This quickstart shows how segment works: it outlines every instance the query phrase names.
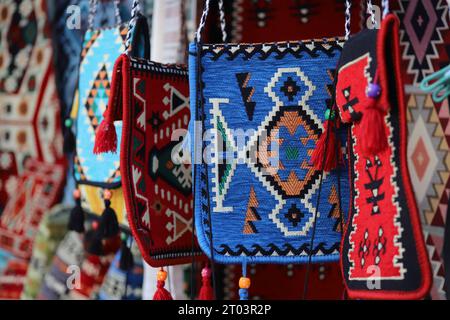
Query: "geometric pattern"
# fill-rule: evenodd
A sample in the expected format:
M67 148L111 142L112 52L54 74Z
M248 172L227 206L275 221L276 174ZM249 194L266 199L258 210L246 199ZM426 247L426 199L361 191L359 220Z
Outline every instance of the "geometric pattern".
M27 163L25 170L21 176L16 190L10 199L0 219L0 246L12 253L16 256L27 259L31 257L33 242L38 230L39 224L44 215L58 200L65 176L64 165L49 164L30 159Z
M413 84L417 84L426 76L437 70L435 68L434 61L440 57L438 46L445 43L442 34L443 31L448 29L448 6L445 0L399 0L399 8L396 12L401 22L401 29L400 33L401 44L404 48L403 53L403 58L407 63L406 73L408 78Z
M103 114L106 110L110 93L110 83L113 70L113 64L118 54L124 50L124 43L128 28L121 26L94 30L88 30L85 35L83 48L81 56L81 60L77 93L75 96L72 114L76 117L75 121L76 133L75 174L75 179L78 183L113 188L120 185L119 154L120 150L115 154L94 155L92 151L94 146L96 130L103 119ZM120 146L121 123L116 123L118 135L118 146Z
M370 77L380 76L380 83L384 85L377 107L388 106L383 112L383 125L377 130L383 130L386 135L388 147L381 151L373 151L372 155L367 155L362 152L366 131L362 123L355 122L351 127L350 170L351 182L354 186L350 189L351 208L349 221L342 245L341 265L349 296L353 298L386 299L420 299L427 295L431 286L430 269L422 236L420 220L414 197L413 187L409 177L407 150L407 122L404 96L403 83L399 77L400 61L398 42L398 18L390 14L382 22L379 30L364 30L344 47L340 64L346 66L360 57L368 54L372 57L356 70L339 69L336 91L339 108L345 103L345 88L352 84L358 85L358 90L352 90L352 95L358 96L363 119L369 117L368 108L364 101L367 100L366 85L361 86L361 82L367 82L366 69L370 72ZM427 166L437 161L425 155L427 141L418 139L417 148L408 154L416 156L411 162L420 170L418 178L425 179ZM387 91L396 93L387 95Z
M443 249L444 239L443 235L430 228L424 228L424 236L430 260L432 271L433 281L433 285L430 292L430 295L433 300L446 300L445 283L445 274L443 260Z
M408 158L411 177L421 215L422 225L431 265L433 278L433 285L430 293L433 300L445 300L446 296L443 288L445 280L444 276L442 254L444 240L449 241L443 237L447 214L447 209L450 197L450 151L449 147L450 129L447 125L450 117L448 99L439 106L432 100L430 95L423 93L411 86L407 86L406 90L409 95L408 104L408 121L410 135L408 142Z
M202 60L191 58L191 71L197 71L193 66L201 62L203 71L199 76L204 86L201 93L205 102L205 110L200 109L194 97L191 102L191 113L201 120L208 137L206 142L195 141L194 155L203 150L208 161L206 165L196 164L196 217L199 242L204 252L210 254L209 230L212 224L214 260L223 263L236 263L248 258L257 263L271 262L278 263L305 262L310 252L314 262L337 260L341 234L336 228L336 194L332 195L331 190L337 191L337 179L334 173L324 173L322 192L317 213L317 232L313 249L309 248L317 205L320 173L310 163L311 156L322 132L329 84L328 69L335 64L340 54L342 42L334 40L292 43L285 47L284 43L259 45L245 44L235 44L224 47L212 45L202 45ZM341 184L346 185L347 174L342 173ZM313 71L309 68L313 64L317 68ZM196 85L191 77L191 87ZM344 213L346 204L342 203ZM190 50L196 50L192 44Z
M55 86L52 56L53 52L51 40L49 32L45 1L36 1L14 0L0 3L0 149L0 213L4 208L8 198L12 196L17 187L18 179L24 170L24 165L27 159L32 158L48 163L55 163L63 159L60 113L60 107Z
M409 97L407 103L409 118L408 163L412 182L421 214L422 223L426 225L431 225L443 228L447 212L447 196L448 190L446 184L450 176L450 157L449 146L443 129L439 120L439 115L430 94L421 93L419 90L413 92L414 87L408 87L407 90ZM439 111L442 116L448 111L448 104L442 104ZM444 195L445 199L441 205L441 200Z
M450 52L448 44L450 40L450 30L448 20L449 9L446 0L409 1L399 0L397 14L401 19L401 44L403 48L403 76L406 84L405 89L407 95L409 131L408 154L409 167L418 203L421 213L422 226L426 239L434 280L431 295L433 299L446 299L442 286L444 282L442 268L442 243L450 239L443 239L450 189L450 131L449 120L450 116L448 100L438 103L434 102L429 95L422 93L417 87L420 81L426 76L441 69L448 64ZM433 243L441 243L435 247ZM421 180L420 185L416 182Z
M145 261L153 267L167 266L181 264L191 260L191 255L202 255L197 246L192 249L192 236L193 228L192 173L190 163L186 162L188 154L183 147L183 142L190 119L189 110L189 92L187 72L182 66L158 64L145 59L129 57L123 53L116 63L116 69L114 74L116 86L112 88L113 95L121 95L124 100L112 105L110 112L116 114L116 108L123 107L123 124L130 129L122 132L123 145L121 163L124 196L128 214L129 224ZM116 70L129 70L127 73Z

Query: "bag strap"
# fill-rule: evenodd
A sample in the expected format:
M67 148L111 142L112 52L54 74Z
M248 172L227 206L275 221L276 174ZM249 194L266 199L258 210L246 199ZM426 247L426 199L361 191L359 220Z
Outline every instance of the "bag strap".
M205 26L207 17L210 9L210 4L211 0L206 0L204 8L196 34L195 38L198 43L202 42L201 41L201 35ZM226 22L224 8L224 1L222 0L218 0L218 4L220 17L220 21L222 34L222 38L223 42L226 42L227 38L226 27Z
M224 0L219 0L219 6L220 22L222 34L222 41L225 43L227 41L226 22L224 6Z
M130 50L133 33L136 26L138 14L140 13L140 5L139 0L133 0L132 4L130 21L128 27L128 32L126 37L125 46L125 51L127 55Z
M386 17L390 11L389 8L389 0L382 0L383 13L382 16L383 19L386 18Z
M131 10L131 16L130 21L128 26L128 30L125 42L125 53L129 56L138 57L150 60L150 39L149 30L146 18L141 14L141 10L139 0L133 0ZM144 47L143 54L140 54L140 48Z
M94 27L94 22L97 11L99 5L99 1L97 0L89 0L89 8L88 25L88 29L92 30ZM119 4L120 0L113 0L115 18L116 22L119 26L122 22L122 20L120 15Z

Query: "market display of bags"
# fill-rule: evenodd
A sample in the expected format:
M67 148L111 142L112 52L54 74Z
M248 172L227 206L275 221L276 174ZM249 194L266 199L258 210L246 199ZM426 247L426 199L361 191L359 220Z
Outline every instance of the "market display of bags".
M56 3L45 0L3 0L0 7L0 299L49 300L167 300L189 298L198 300L393 299L445 299L449 292L446 266L449 243L447 220L450 143L446 126L450 115L448 65L450 50L449 5L442 1L364 0L360 1L202 0L63 0Z
M33 251L27 273L21 298L28 300L35 299L38 294L45 274L48 270L51 264L52 259L56 252L57 247L67 232L67 225L69 221L70 212L70 208L60 205L55 206L45 215L40 224L38 230L35 240Z

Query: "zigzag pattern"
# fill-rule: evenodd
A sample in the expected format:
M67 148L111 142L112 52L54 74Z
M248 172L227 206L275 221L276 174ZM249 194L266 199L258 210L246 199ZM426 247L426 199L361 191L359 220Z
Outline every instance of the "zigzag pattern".
M229 44L225 45L221 44L213 44L203 45L202 50L202 56L208 56L211 60L216 61L223 55L227 55L227 59L231 61L240 56L244 56L244 59L248 60L255 56L261 60L265 60L274 54L276 59L281 59L290 54L297 58L302 58L306 54L313 58L318 56L318 52L323 52L329 57L334 57L336 53L336 50L341 51L344 43L342 39L338 38L333 38L331 39L316 40L293 42L270 43L264 44Z
M310 254L310 250L308 249L309 243L304 243L300 248L295 248L289 244L285 244L284 249L279 247L272 243L266 246L270 248L267 250L256 244L252 245L255 250L248 250L245 246L241 245L237 245L235 250L232 249L227 245L222 244L220 247L224 249L216 252L222 255L239 256L243 255L248 256L254 256L258 255L269 256L273 256L274 254L278 256L287 256L291 254L299 256L300 255L307 256ZM340 243L334 243L330 248L326 248L324 243L320 243L312 250L312 254L315 255L319 252L326 255L339 251Z

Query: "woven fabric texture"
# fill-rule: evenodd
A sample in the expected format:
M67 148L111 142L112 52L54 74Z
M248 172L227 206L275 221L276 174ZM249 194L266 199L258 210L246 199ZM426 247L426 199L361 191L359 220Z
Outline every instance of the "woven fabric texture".
M195 209L197 233L202 250L210 256L210 226L212 230L214 260L224 263L237 263L245 261L252 263L302 263L307 261L310 251L313 262L336 261L339 257L339 246L341 235L337 177L336 172L324 173L321 197L317 207L320 173L310 163L311 155L322 132L325 112L330 102L334 70L341 53L342 42L331 39L321 41L311 41L250 45L202 45L199 49L193 44L190 48L190 64L191 112L193 120L200 120L207 137L203 143L193 123L190 128L193 154L195 161ZM340 172L342 190L348 188L347 172L344 167ZM316 232L312 250L310 243L317 209ZM348 199L343 198L341 204L343 212L348 211ZM204 150L204 159L200 159Z

